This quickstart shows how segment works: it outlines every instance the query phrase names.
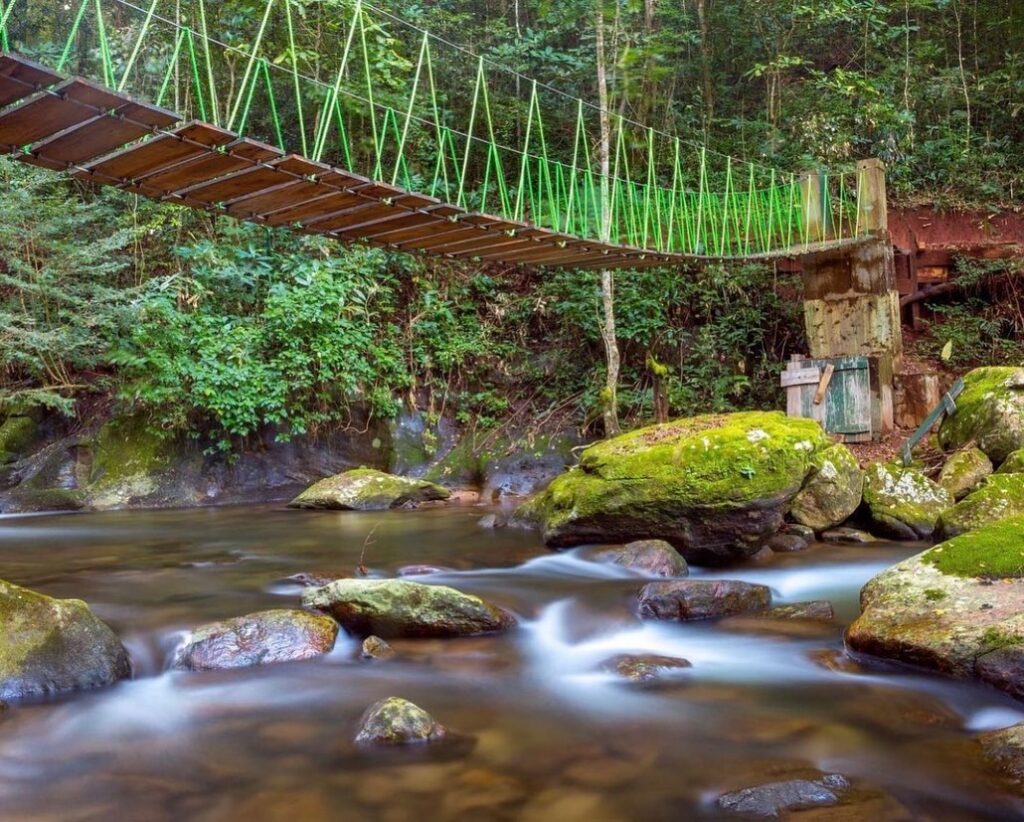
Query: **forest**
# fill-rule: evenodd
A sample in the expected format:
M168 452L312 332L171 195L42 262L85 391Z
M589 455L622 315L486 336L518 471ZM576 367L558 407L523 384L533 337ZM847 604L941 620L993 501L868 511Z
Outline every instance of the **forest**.
M410 403L485 429L517 414L546 424L600 430L604 366L599 275L589 271L533 271L492 264L451 263L300 236L189 212L0 160L0 341L0 404L7 409L44 406L72 418L100 405L146 414L165 432L191 434L217 450L232 451L261 429L274 428L283 439L347 421L354 401L387 418ZM624 117L706 145L709 150L789 170L851 167L859 159L878 156L886 163L891 203L996 211L1018 209L1024 178L1024 8L1013 0L908 0L904 2L711 0L606 4L448 1L390 7L403 20L567 94L596 102L603 68L609 107ZM778 400L777 373L791 353L803 351L797 278L768 264L734 264L622 272L615 280L615 310L622 365L617 411L626 420L641 421L652 414L652 363L665 366L668 402L673 414L755 407ZM956 364L1020 360L1024 337L1018 262L966 263L963 298L939 303L919 344L923 356L935 356L952 338ZM347 0L300 3L296 25L329 44L345 18ZM494 116L498 133L522 129L528 102L505 100ZM259 15L258 3L234 0L217 5L225 26ZM385 30L373 42L379 66L397 59ZM549 123L552 141L573 124ZM595 35L599 21L604 35L600 66ZM288 42L269 44L285 61ZM108 36L130 38L132 26Z

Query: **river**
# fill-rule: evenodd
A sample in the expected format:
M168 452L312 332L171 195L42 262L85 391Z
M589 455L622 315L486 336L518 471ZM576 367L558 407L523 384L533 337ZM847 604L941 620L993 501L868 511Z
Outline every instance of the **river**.
M292 511L270 506L0 518L0 577L51 595L84 599L122 638L131 653L135 677L114 687L11 708L0 720L0 818L23 820L407 820L412 819L643 820L716 818L719 793L818 770L844 773L855 786L844 807L800 813L800 819L1002 819L1024 815L1024 810L980 764L972 733L1024 720L1022 706L994 690L842 656L841 624L824 630L767 632L749 625L640 623L629 606L645 579L623 568L587 561L586 549L550 554L533 533L476 526L485 509L466 506L373 514ZM333 653L316 661L210 673L167 671L167 662L184 633L198 624L268 608L296 606L302 589L287 577L308 570L351 574L361 558L373 576L392 576L405 564L432 564L446 570L419 578L476 593L518 614L521 626L507 635L450 641L396 641L397 659L360 661L357 641L342 634ZM693 571L694 576L735 578L770 585L778 604L818 598L831 600L843 625L856 616L859 588L875 573L921 548L883 543L864 547L823 546L735 570ZM415 701L460 736L454 742L426 748L367 752L351 743L358 720L369 704L391 694ZM601 669L604 659L632 651L684 657L693 664L647 688L626 683Z

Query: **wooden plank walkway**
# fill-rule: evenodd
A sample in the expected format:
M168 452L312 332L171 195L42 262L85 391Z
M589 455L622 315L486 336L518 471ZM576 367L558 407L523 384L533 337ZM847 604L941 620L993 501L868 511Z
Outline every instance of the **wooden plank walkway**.
M81 78L67 78L13 53L0 56L0 151L22 161L158 200L233 216L243 220L400 251L426 253L451 259L480 260L539 267L629 268L677 264L717 258L663 253L593 241L456 207L443 201L362 177L355 173L310 160L205 123L183 123L180 115L136 100ZM746 259L796 256L861 241L847 239L752 256Z

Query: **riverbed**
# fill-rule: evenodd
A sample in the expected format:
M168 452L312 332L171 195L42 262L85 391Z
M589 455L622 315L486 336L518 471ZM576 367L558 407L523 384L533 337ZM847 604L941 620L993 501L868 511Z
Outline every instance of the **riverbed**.
M54 596L83 598L122 638L131 655L135 678L110 688L11 708L0 720L0 818L23 820L406 820L410 819L641 820L718 818L715 798L722 792L820 771L844 773L855 786L843 807L800 813L800 819L1001 819L1024 816L1024 809L982 765L971 735L1024 720L1024 707L994 690L843 655L842 627L857 615L859 589L870 577L922 547L882 543L865 546L815 545L811 550L729 570L692 569L693 576L739 579L771 586L776 604L827 598L837 610L837 625L811 630L737 623L679 624L639 622L630 605L646 579L626 569L589 561L587 548L552 554L533 532L477 527L487 509L471 506L378 513L290 511L273 505L223 508L0 518L0 577ZM312 661L220 672L169 672L167 664L184 633L199 624L270 608L297 606L303 589L290 576L311 571L351 575L361 563L375 576L394 576L402 566L428 564L441 569L418 579L475 593L517 614L521 626L507 635L448 641L395 641L396 659L362 661L357 640L341 635L331 655ZM414 749L367 751L351 743L359 718L369 704L391 695L412 699L455 733L448 743ZM645 687L603 670L602 662L624 652L683 657L693 663Z

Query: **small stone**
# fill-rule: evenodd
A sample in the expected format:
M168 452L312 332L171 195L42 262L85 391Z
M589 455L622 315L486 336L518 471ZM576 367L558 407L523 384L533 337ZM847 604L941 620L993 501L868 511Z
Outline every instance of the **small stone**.
M783 533L800 537L809 543L814 541L816 537L816 533L814 529L806 525L795 523L787 523L783 529Z
M878 541L875 537L864 531L847 527L842 527L827 530L820 536L823 542L835 544L870 544Z
M371 706L364 715L360 723L360 728L355 738L356 744L395 745L409 745L433 742L443 739L447 732L431 715L415 704L398 697L389 697L378 702Z
M792 811L837 805L841 797L850 787L849 781L840 774L828 774L817 780L798 779L769 783L724 794L717 799L719 807L729 812L751 816L773 818Z
M986 682L1018 699L1024 699L1024 645L1007 645L979 656L975 663L975 673L982 681Z
M349 574L324 571L309 571L307 572L300 572L285 578L286 581L305 587L321 587L330 583L338 579L349 578Z
M804 551L809 547L807 540L800 536L788 533L785 533L777 535L767 542L765 546L776 553L790 553Z
M1014 781L1018 787L1024 786L1024 723L1019 723L1008 727L983 733L976 738L981 747L983 756L988 764Z
M400 577L424 576L443 573L451 571L452 569L440 566L436 566L427 564L412 565L404 566L398 569L397 574Z
M649 583L641 591L638 598L639 614L644 619L677 620L683 621L716 618L764 610L770 605L771 593L767 586L732 580L682 580Z
M814 600L775 607L758 614L758 617L768 619L792 619L803 620L832 621L835 617L833 606L830 602L823 600Z
M633 682L641 683L654 681L662 677L666 671L683 669L693 667L688 660L681 658L651 654L623 654L610 658L601 664L601 668L606 671L617 674Z
M867 668L844 651L829 649L818 649L808 653L808 658L816 664L828 670L839 673L860 674L867 672Z
M641 573L663 577L686 577L689 572L687 563L671 544L663 540L651 539L631 542L622 546L605 548L598 551L593 555L593 559L598 562L619 565Z
M502 514L492 513L484 516L476 522L479 528L491 530L503 528L507 526L508 522L507 517Z
M369 636L363 641L361 649L361 656L366 659L374 659L381 660L390 658L394 656L396 652L392 646L382 639L376 636Z

